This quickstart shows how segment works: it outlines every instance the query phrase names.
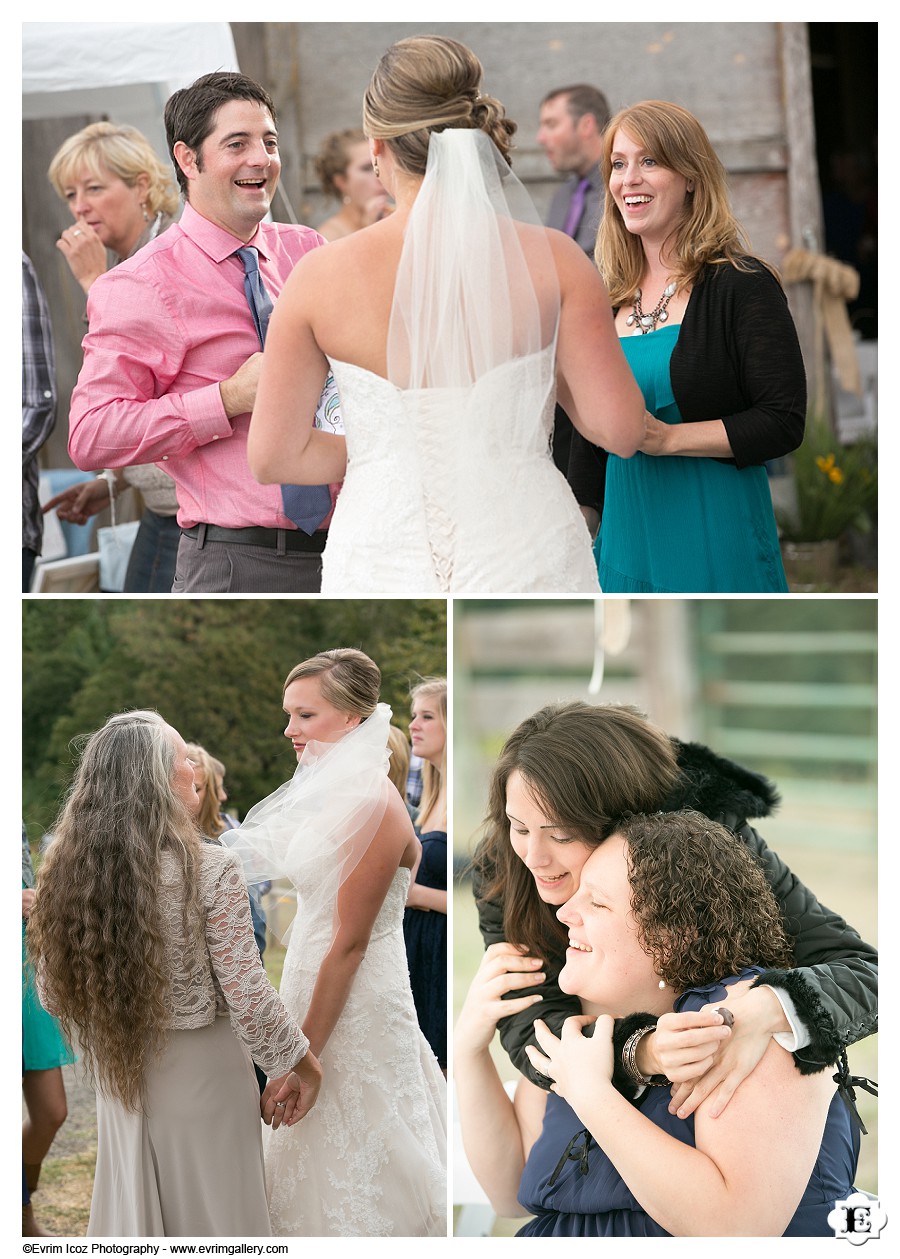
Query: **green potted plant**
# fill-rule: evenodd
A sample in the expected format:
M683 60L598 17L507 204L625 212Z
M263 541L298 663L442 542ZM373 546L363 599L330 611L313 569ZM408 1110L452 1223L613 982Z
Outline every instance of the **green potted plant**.
M874 528L877 498L877 460L875 439L865 438L845 446L841 444L830 425L819 416L808 419L804 441L793 456L794 503L776 512L786 565L795 573L800 586L814 589L833 580L837 571L839 541L850 528L866 533Z

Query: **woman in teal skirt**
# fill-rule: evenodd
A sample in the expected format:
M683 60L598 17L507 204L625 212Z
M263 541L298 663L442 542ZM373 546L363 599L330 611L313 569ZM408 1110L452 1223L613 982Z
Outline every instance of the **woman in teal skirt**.
M765 463L795 450L802 440L806 402L805 374L796 332L780 282L769 266L748 253L728 202L725 171L701 125L687 110L668 102L648 101L618 112L606 130L601 165L606 186L605 210L595 256L614 305L616 328L647 407L645 436L638 453L629 460L599 455L579 437L572 452L572 483L606 472L602 520L595 547L601 586L606 593L787 592Z
M61 1035L57 1022L42 1006L35 991L33 971L25 956L25 936L27 920L34 900L34 874L27 834L23 823L22 834L22 918L23 974L22 1014L23 1024L23 1093L28 1117L23 1121L22 1154L24 1167L23 1220L23 1236L42 1235L35 1223L29 1197L37 1188L42 1162L67 1114L66 1096L61 1066L75 1062L75 1056Z

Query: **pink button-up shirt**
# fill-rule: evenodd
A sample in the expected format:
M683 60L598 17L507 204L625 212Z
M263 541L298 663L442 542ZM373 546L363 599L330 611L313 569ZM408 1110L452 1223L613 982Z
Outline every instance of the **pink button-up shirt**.
M185 205L181 220L129 259L95 280L88 297L89 331L83 342L84 361L71 402L69 452L74 464L86 470L154 462L175 479L179 504L178 523L185 528L201 522L232 528L255 526L288 529L297 528L283 513L280 486L258 484L252 476L245 457L250 414L227 419L218 386L261 347L245 295L243 265L233 252L245 244ZM276 299L294 265L307 251L326 243L316 231L303 226L262 223L248 244L258 249L261 275L272 298Z

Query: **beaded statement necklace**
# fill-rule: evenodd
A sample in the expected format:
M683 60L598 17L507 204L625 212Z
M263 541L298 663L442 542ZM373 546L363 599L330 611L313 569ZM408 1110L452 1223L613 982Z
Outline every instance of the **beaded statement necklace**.
M633 328L632 335L643 335L656 330L657 323L665 323L668 318L667 307L671 297L676 293L677 285L673 280L666 287L657 305L652 311L645 313L641 307L642 290L637 289L633 302L633 310L626 320L626 325Z

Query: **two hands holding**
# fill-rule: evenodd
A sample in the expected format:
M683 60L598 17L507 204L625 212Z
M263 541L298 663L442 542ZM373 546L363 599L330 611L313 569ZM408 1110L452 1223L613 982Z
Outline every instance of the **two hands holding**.
M644 1036L638 1046L637 1064L643 1075L663 1075L673 1083L669 1111L685 1119L709 1098L709 1115L714 1118L724 1111L741 1082L751 1073L767 1049L773 1032L786 1030L784 1011L772 990L745 980L729 986L727 997L696 1012L670 1013L659 1017L655 1031ZM534 1006L537 1016L542 998L536 994L504 999L504 994L540 985L546 977L541 960L527 955L508 942L489 946L471 986L456 1026L456 1047L472 1053L486 1052L500 1019ZM611 1081L614 1067L613 1017L581 1015L567 1018L558 1037L539 1017L535 1021L535 1037L540 1048L525 1047L532 1066L553 1081L552 1089L572 1104L579 1091ZM720 1011L723 1006L732 1014L733 1024L729 1026ZM583 1036L583 1028L594 1023L593 1036Z
M322 1067L310 1048L289 1073L280 1077L270 1079L260 1099L261 1116L264 1122L275 1130L282 1125L289 1127L300 1121L310 1110L317 1100L323 1077Z

